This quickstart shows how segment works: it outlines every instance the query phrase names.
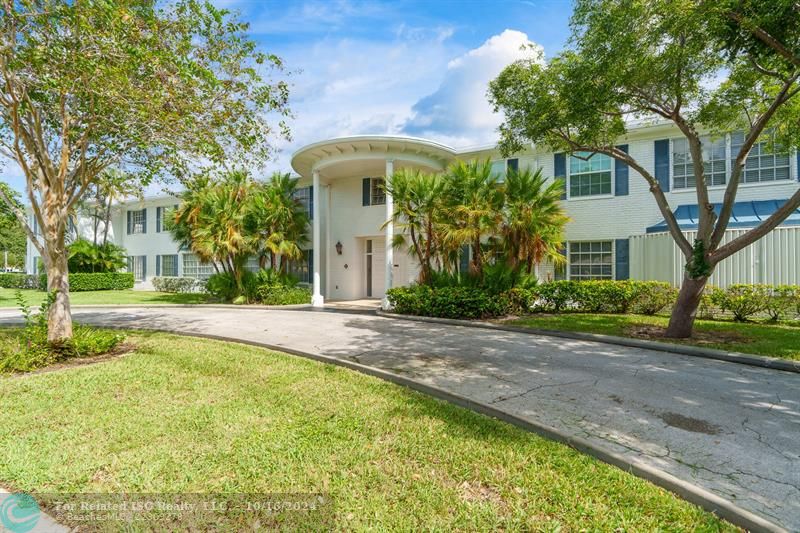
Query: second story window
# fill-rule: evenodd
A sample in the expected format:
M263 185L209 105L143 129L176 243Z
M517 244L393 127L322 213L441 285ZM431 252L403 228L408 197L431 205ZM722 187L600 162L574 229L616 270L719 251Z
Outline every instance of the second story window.
M740 183L758 183L790 179L790 152L775 146L774 151L769 149L772 133L767 133L762 140L754 144L745 162L745 167L740 177ZM738 131L715 138L708 136L701 137L704 167L704 175L708 186L724 186L735 165L735 159L745 139L745 132ZM694 188L696 181L694 176L693 163L687 139L683 138L672 139L671 162L674 189Z
M519 170L519 161L516 157L511 159L504 159L491 162L491 166L492 174L498 176L498 180L503 182L508 172L515 172Z
M127 234L143 234L147 233L146 222L146 208L141 210L131 211L132 210L127 211Z
M612 191L612 162L610 157L602 154L593 154L586 152L579 152L569 158L569 194L571 198L586 196L603 195L610 195Z
M313 187L309 186L296 189L294 193L293 192L293 197L300 202L309 218L309 219L313 219Z
M363 178L362 183L362 206L385 205L386 201L386 195L384 187L384 178Z

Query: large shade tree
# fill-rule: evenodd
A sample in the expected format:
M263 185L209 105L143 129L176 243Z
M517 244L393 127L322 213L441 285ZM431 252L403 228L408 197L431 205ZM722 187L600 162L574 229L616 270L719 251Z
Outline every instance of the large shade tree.
M247 35L247 25L209 3L191 0L163 3L150 0L87 1L37 0L2 0L0 19L0 154L20 167L26 179L26 199L42 232L38 237L24 214L1 189L0 196L12 209L42 257L48 280L48 290L56 294L49 311L48 338L53 343L72 337L65 237L68 215L99 175L110 166L122 166L143 183L161 176L187 177L201 165L256 164L271 155L270 137L288 134L280 117L287 113L288 85L274 78L283 66L279 58L259 52ZM266 117L276 117L277 125L272 128Z
M557 151L602 153L626 163L645 179L655 202L686 262L685 277L666 333L670 337L690 336L703 288L719 263L770 232L800 205L800 189L761 224L733 239L724 242L746 159L754 145L769 136L772 148L795 146L800 138L799 64L795 61L800 30L796 5L775 16L766 2L727 0L722 2L657 0L578 0L572 20L571 46L544 65L534 60L519 61L506 68L490 85L490 98L497 110L506 113L501 129L501 149L513 153L529 142L544 144ZM672 122L688 140L699 215L697 238L691 243L679 227L664 190L646 163L616 146L631 119L648 120L656 119ZM745 137L735 154L718 214L710 200L704 158L703 134L719 135L741 129ZM780 37L790 43L788 55L762 38L756 30L760 21L780 30Z

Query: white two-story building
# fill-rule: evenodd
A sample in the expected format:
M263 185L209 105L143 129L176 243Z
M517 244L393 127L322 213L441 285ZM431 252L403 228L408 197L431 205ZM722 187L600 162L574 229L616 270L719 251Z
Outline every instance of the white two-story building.
M412 258L390 246L393 228L385 225L392 203L380 186L384 177L404 167L439 173L455 160L490 159L501 176L510 168L542 169L545 176L565 178L564 206L571 220L566 228L567 279L657 279L680 285L685 261L669 235L644 178L625 165L599 153L586 160L534 147L505 160L493 146L460 150L429 140L396 136L357 136L320 141L302 148L293 155L290 165L300 180L302 198L313 218L307 259L294 272L314 287L314 303L321 306L324 301L382 297L388 287L413 283L419 269ZM204 277L213 272L213 266L200 264L192 253L179 250L160 222L165 210L176 203L175 197L161 197L120 204L112 222L114 241L127 249L130 268L142 284L155 275ZM682 227L689 236L696 228L697 206L687 142L671 124L635 125L619 143L658 179ZM773 155L760 143L749 156L726 239L733 238L766 218L800 187L800 155L796 149ZM713 284L750 283L800 284L800 211L795 211L783 224L761 240L723 262L712 277ZM722 137L705 140L704 151L711 201L720 203L742 133L732 132ZM550 279L557 276L550 265L538 266L539 278ZM36 269L33 247L29 244L28 271Z

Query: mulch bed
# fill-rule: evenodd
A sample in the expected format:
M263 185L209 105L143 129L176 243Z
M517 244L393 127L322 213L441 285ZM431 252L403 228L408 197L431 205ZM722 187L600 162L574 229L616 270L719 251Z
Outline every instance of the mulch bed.
M751 342L750 338L740 333L729 331L723 332L717 331L713 332L701 331L695 330L690 340L696 344L723 344L744 343ZM627 326L624 330L626 336L643 339L657 341L662 341L666 340L664 337L666 331L666 327L651 325L634 325Z

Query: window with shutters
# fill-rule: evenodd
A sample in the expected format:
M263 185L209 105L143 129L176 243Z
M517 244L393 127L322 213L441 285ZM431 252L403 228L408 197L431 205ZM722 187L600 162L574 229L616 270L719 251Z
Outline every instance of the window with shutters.
M491 170L492 174L498 177L498 181L503 182L510 171L519 171L519 160L515 158L510 159L505 159L493 161L491 163Z
M607 279L613 279L613 264L612 241L593 241L589 242L569 242L569 254L568 259L569 279L574 280Z
M128 256L127 261L127 271L133 273L135 281L141 281L145 279L146 273L146 256Z
M146 233L146 209L140 209L142 210L128 211L128 234L142 234Z
M296 189L293 194L293 198L294 198L300 202L309 218L313 220L313 188L310 186Z
M609 156L602 154L593 154L586 152L579 152L569 157L569 167L568 171L569 179L568 189L570 198L601 195L610 195L612 191L612 161Z
M178 254L170 254L168 255L162 255L158 256L157 267L157 275L162 276L178 276Z
M386 201L386 195L384 187L384 178L370 178L370 205L385 205Z
M745 168L740 177L740 183L752 183L771 182L791 179L790 151L773 144L773 132L767 132L760 141L754 144L745 162ZM745 132L737 131L715 138L708 136L701 137L705 179L708 186L724 186L735 165L735 159L745 140ZM683 138L671 139L671 163L673 184L676 189L694 188L696 182L693 170L693 162L687 139ZM772 151L769 145L773 145Z
M168 231L167 228L167 222L170 216L174 216L174 212L178 209L178 204L170 207L156 207L156 232L159 233Z

